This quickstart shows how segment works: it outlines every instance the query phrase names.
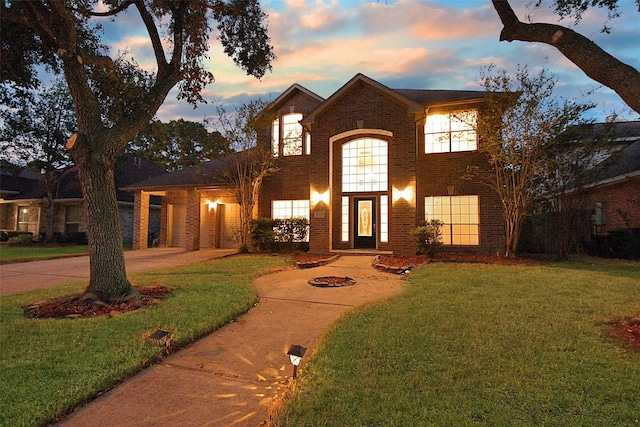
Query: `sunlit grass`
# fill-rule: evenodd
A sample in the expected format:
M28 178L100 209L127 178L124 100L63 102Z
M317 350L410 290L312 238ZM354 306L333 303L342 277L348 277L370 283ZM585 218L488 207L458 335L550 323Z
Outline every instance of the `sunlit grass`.
M495 426L534 425L579 426L640 426L640 353L626 349L607 336L610 323L624 316L640 314L640 269L637 263L567 263L548 266L515 266L431 264L417 269L410 277L407 290L400 296L380 305L358 311L338 324L306 365L293 398L287 402L280 426L457 426L478 425Z
M82 254L88 254L89 250L87 245L55 246L37 246L0 246L0 263L4 263L33 260L53 258L64 256Z
M256 295L250 283L254 276L281 267L287 262L282 257L266 256L236 256L204 263L162 271L142 273L131 277L135 286L154 284L166 285L174 290L166 300L149 308L111 318L107 317L67 320L37 320L25 318L22 309L24 305L51 297L81 292L86 284L71 284L49 289L2 297L0 303L0 426L36 426L56 418L77 404L138 371L162 354L161 346L143 338L157 329L171 331L171 345L183 345L220 327L249 309L255 301Z

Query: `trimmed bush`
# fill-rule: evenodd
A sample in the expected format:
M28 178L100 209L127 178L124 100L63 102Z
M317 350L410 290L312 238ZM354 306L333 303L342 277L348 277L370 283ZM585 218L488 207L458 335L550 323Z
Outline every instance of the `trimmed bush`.
M435 255L438 250L442 245L442 227L444 223L438 220L431 220L429 221L422 221L416 229L412 231L412 236L416 244L417 253L426 255L431 258Z
M21 235L28 234L33 240L33 234L30 232L15 230L0 230L0 242L7 242L12 238L17 237Z
M292 218L282 219L260 218L252 222L251 234L253 246L259 251L308 251L308 245L305 241L307 237L309 222L306 218Z

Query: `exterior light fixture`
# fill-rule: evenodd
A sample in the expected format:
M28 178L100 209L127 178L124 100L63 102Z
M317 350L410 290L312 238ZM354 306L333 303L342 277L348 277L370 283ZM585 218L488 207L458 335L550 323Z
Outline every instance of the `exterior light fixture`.
M292 345L287 353L289 355L291 364L293 365L293 379L296 379L297 373L297 367L299 366L300 362L306 351L306 347L303 347L299 345Z
M403 189L399 189L395 187L392 187L392 200L394 203L400 200L403 200L410 203L413 201L414 195L414 190L413 186L409 185Z

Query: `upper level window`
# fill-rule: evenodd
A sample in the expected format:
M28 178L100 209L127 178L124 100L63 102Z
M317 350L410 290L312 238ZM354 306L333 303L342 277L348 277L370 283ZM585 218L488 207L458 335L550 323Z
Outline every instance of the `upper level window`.
M475 130L477 122L477 110L462 111L438 114L430 114L427 118L425 126L425 153L457 152L462 151L472 151L477 149L477 135Z
M303 154L303 127L299 123L302 119L303 115L299 113L290 113L276 119L272 123L272 150L275 157L281 154L284 156L294 156ZM307 155L310 151L310 144L307 143Z
M362 138L347 143L342 146L342 192L363 192L384 191L388 191L388 143L383 140L371 138Z

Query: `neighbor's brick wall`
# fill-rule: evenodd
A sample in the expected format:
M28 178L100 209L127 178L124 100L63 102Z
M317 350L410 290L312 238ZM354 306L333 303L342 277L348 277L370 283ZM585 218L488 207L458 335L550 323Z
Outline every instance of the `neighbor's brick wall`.
M635 178L610 185L601 186L590 190L588 209L595 209L595 203L600 202L603 206L605 219L605 223L602 229L602 233L607 233L612 230L619 229L640 227L640 176Z

